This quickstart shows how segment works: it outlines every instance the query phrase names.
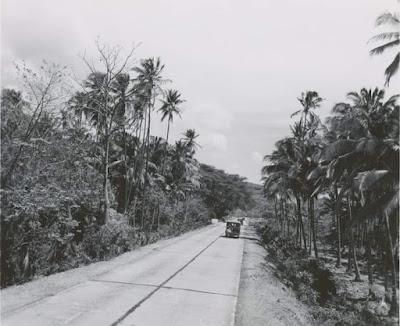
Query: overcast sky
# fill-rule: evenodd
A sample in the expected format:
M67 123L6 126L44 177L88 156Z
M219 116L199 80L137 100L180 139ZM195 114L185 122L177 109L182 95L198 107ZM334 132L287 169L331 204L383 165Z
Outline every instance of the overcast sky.
M97 37L112 45L118 44L128 49L134 44L142 43L135 53L137 59L151 56L160 57L166 66L165 75L174 81L170 86L181 91L185 100L183 118L174 122L171 139L178 138L186 128L194 128L200 133L199 142L202 147L197 156L201 161L243 176L254 182L259 182L263 156L271 151L275 142L289 133L290 114L300 108L296 98L304 90L317 90L325 100L319 112L326 117L334 102L343 101L347 92L365 87L384 86L383 70L393 57L393 53L379 57L370 57L368 51L372 46L366 42L377 31L374 27L375 18L384 11L398 11L399 3L393 0L159 0L2 0L2 86L16 85L12 62L24 60L33 66L43 59L69 65L76 73L85 73L84 67L78 56L84 51L95 58L94 42ZM390 95L400 88L400 77L395 76L388 91ZM153 134L165 136L166 125L154 125Z

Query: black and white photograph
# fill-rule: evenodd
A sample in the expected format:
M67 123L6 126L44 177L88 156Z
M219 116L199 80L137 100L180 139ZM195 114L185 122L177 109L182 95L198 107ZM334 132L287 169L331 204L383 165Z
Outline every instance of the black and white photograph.
M1 56L0 265L0 326L399 326L399 306L400 36L400 0L5 0L1 0Z

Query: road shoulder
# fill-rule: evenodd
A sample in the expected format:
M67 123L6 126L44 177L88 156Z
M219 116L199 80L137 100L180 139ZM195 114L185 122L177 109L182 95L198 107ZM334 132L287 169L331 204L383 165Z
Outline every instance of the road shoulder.
M243 233L244 245L243 260L240 279L239 292L237 303L235 321L235 326L262 326L272 325L275 326L312 325L313 321L308 312L306 306L297 300L294 293L279 281L274 275L274 266L265 259L267 252L260 244L254 230L250 227L246 227Z

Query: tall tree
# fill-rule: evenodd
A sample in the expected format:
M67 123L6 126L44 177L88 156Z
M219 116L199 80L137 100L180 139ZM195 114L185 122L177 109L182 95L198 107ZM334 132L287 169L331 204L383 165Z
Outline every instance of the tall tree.
M110 162L110 149L113 137L116 131L120 130L121 121L123 121L126 113L126 93L129 82L129 76L127 73L129 62L133 54L134 48L124 57L122 57L120 48L110 47L97 42L96 46L101 59L100 60L102 71L99 72L96 66L85 57L82 58L90 72L89 76L81 85L83 90L77 94L78 100L75 102L83 105L81 109L73 109L79 114L84 113L90 124L96 128L98 140L101 142L102 151L103 196L103 217L101 222L108 223L109 219L110 198L109 171L110 166L121 163L118 161Z
M37 134L40 122L44 115L56 115L59 109L65 101L65 97L62 92L65 82L66 68L56 64L43 61L41 66L37 71L25 65L17 66L17 70L21 76L24 95L12 94L8 91L6 98L7 104L13 104L29 120L18 140L18 144L15 144L16 150L11 153L12 157L8 165L3 167L3 172L1 176L1 183L3 188L7 187L12 179L15 171L27 146L29 147L32 137L40 135Z
M184 101L185 100L181 99L181 94L176 90L168 90L165 95L165 99L162 99L162 105L159 109L160 113L162 114L161 118L161 122L167 119L167 122L166 143L168 143L170 127L170 125L173 121L175 115L181 116L181 110L180 106Z

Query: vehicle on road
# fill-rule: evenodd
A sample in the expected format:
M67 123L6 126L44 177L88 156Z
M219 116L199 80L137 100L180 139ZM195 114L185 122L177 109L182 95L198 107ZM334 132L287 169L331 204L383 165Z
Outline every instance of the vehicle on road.
M237 239L240 235L241 223L237 221L228 221L226 224L225 236L228 237L237 237Z

